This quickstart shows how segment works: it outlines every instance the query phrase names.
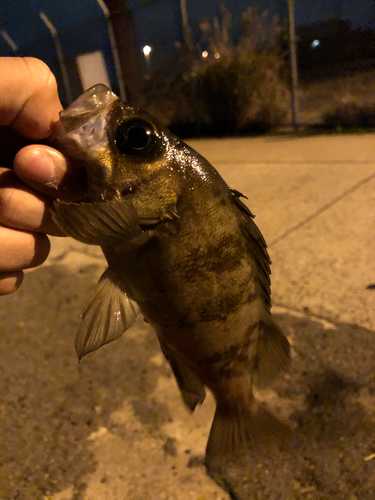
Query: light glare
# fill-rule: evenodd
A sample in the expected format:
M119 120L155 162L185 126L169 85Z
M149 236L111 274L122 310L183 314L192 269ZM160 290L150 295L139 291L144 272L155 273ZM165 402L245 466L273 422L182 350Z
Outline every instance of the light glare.
M152 50L152 49L149 45L145 45L143 48L143 52L146 57L149 56Z

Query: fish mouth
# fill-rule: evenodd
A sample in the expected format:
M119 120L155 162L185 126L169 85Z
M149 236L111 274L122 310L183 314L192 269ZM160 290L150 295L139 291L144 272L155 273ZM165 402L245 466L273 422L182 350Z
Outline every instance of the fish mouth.
M97 84L86 91L79 97L67 108L60 112L60 120L55 131L48 143L67 156L76 159L83 158L91 148L97 148L104 144L107 139L106 126L109 111L113 103L119 99L109 88L102 84Z
M102 167L99 161L108 147L108 135L107 126L113 104L120 98L103 84L97 84L87 90L80 96L67 108L60 112L60 121L49 143L69 158L79 168L85 172L87 189L85 197L75 200L76 204L107 201L119 195L115 190L111 189L110 184L111 169ZM131 194L131 187L125 195Z
M66 132L68 132L82 126L94 116L97 115L101 115L103 111L107 110L110 105L115 101L119 99L110 89L103 84L97 84L87 90L80 96L66 109L60 112L60 121Z
M115 199L120 200L127 200L131 201L133 195L136 190L131 187L122 190L121 192L115 191L108 192L105 188L104 191L96 192L98 191L90 192L89 187L85 195L73 198L68 201L63 199L56 199L54 202L55 205L63 204L67 206L69 205L73 206L86 205L90 205L94 204L98 206L99 205L114 201Z

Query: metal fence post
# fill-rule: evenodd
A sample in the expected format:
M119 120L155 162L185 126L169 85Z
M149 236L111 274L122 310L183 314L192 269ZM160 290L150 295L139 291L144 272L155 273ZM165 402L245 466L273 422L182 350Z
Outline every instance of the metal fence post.
M11 48L13 51L15 56L19 55L18 54L18 47L17 45L5 30L1 30L0 32L4 39Z
M68 74L65 63L62 49L61 44L58 37L57 31L55 27L51 21L44 12L40 11L39 14L40 17L50 32L54 42L57 56L59 63L62 76L63 83L68 104L71 104L73 101L72 93L70 84Z
M294 1L295 0L288 0L288 13L289 35L290 66L291 68L291 100L292 122L293 127L296 129L298 125L298 79L297 56L296 37L295 28Z

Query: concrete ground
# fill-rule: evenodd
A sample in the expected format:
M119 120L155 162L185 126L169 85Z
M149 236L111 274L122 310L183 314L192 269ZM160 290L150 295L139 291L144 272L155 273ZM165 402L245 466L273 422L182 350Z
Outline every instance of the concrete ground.
M202 459L214 408L210 396L192 416L184 409L172 375L162 356L152 330L141 320L118 341L108 345L77 363L73 342L81 311L106 265L99 250L67 239L54 239L51 256L45 266L29 273L20 292L0 299L0 500L197 500L258 499L369 500L375 497L375 290L367 287L375 282L375 195L375 139L373 135L344 136L282 137L190 141L192 145L212 162L231 186L243 192L269 245L272 264L273 311L293 345L293 369L257 396L294 428L290 449L260 452L213 472L216 483L205 474Z

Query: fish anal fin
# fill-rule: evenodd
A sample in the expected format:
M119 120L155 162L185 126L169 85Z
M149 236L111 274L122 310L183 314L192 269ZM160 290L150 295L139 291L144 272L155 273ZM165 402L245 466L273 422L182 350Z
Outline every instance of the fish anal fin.
M82 320L76 335L75 346L77 354L80 359L87 354L96 350L103 345L119 338L135 321L140 311L138 305L128 297L124 290L121 289L121 284L109 267L99 280L94 297L85 308L82 314Z
M291 427L277 419L263 404L257 404L251 397L248 402L240 400L228 404L218 400L216 409L206 449L206 457L205 461L208 468L227 463L250 455L255 456L259 453L265 453L283 449L288 444L292 434Z
M206 394L204 386L198 377L180 356L162 339L158 335L159 342L163 353L171 368L182 396L184 402L189 410L193 412L196 406L203 403Z
M254 364L252 371L254 383L260 387L267 386L279 373L289 369L291 362L291 352L290 345L287 338L278 324L273 319L271 315L267 314L258 324L257 341L255 345L256 351L253 356Z

